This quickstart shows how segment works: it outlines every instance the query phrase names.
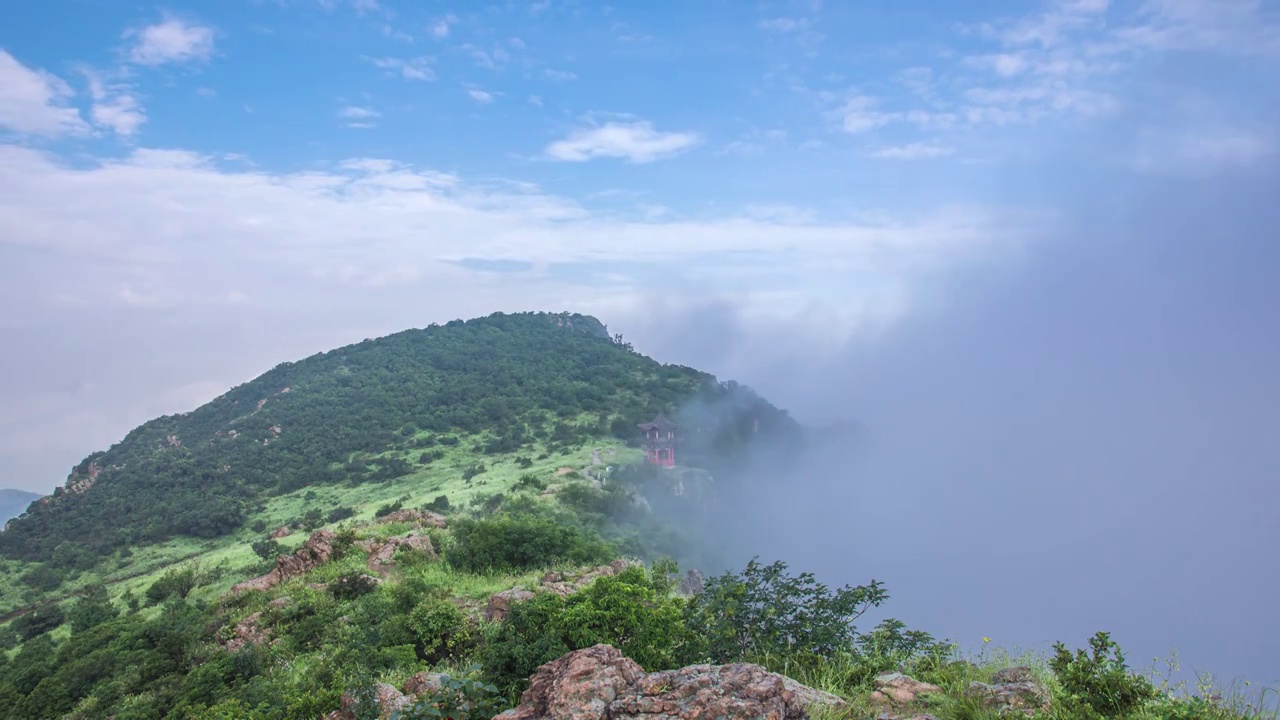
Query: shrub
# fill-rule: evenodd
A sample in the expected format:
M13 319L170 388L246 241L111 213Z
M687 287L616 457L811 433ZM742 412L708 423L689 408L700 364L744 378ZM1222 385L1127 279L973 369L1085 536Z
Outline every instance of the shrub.
M781 561L765 566L753 559L740 575L729 573L708 580L704 592L691 598L686 618L691 629L703 642L702 652L715 662L734 662L768 655L777 657L820 656L851 649L857 636L853 622L868 609L880 605L888 596L882 585L873 579L868 586L844 586L834 592L816 581L810 572L792 577L786 573L787 565Z
M1063 704L1083 718L1099 718L1125 716L1156 697L1158 693L1147 678L1129 673L1122 651L1106 632L1099 631L1089 641L1091 654L1080 648L1073 655L1062 642L1054 643L1054 657L1050 659L1050 666L1061 684L1064 693Z
M533 465L533 460L526 456L520 456L515 459L517 466L523 469L527 469Z
M377 579L360 572L353 571L344 573L329 583L328 588L331 594L339 600L354 600L376 589L378 585Z
M398 500L395 502L381 506L375 513L375 517L380 518L402 509L404 504Z
M531 489L537 491L543 490L547 487L547 483L536 475L532 473L524 473L519 478L516 484L516 489Z
M67 616L74 633L80 633L116 618L119 613L118 609L112 605L104 586L95 584L87 587L76 601L71 606Z
M475 477L486 472L487 468L483 463L471 465L465 468L462 475L463 480L470 480Z
M265 561L273 561L282 552L281 547L275 539L271 538L265 538L252 543L251 547L255 554Z
M39 607L32 611L13 620L11 626L17 632L24 642L31 640L62 625L66 618L64 611L57 604L47 604Z
M174 568L167 571L147 589L145 595L152 604L158 604L170 598L186 598L199 584L200 578L196 567L189 565L184 567Z
M327 523L336 523L353 516L355 512L353 508L346 506L342 506L331 509L327 516Z
M468 667L460 676L445 675L442 679L442 687L439 691L419 700L411 707L393 712L389 720L469 720L494 717L507 708L495 687L478 679L479 666Z
M460 519L454 525L454 543L447 556L448 561L457 568L470 572L517 571L550 566L562 562L585 564L606 561L611 553L599 536L576 528L563 526L549 519L524 515L518 516L501 515L480 520Z
M566 598L550 593L539 594L530 600L514 604L504 622L491 629L480 651L480 657L489 679L509 698L515 698L538 667L571 651L603 643L612 645L650 671L678 667L691 659L692 638L681 620L684 601L669 594L669 581L659 569L647 574L643 568L632 567L615 576L600 578L586 588Z
M439 495L424 506L425 510L442 513L447 512L450 508L450 503L448 497L445 495Z
M415 636L419 657L428 662L433 664L456 654L470 645L474 639L465 617L455 605L443 599L431 598L421 602L409 613L408 626Z

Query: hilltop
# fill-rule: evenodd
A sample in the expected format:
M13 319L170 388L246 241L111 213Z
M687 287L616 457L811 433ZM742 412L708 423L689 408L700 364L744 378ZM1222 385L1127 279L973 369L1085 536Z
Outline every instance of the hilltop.
M682 461L708 466L730 461L748 436L797 434L799 428L782 412L746 389L691 368L663 364L638 353L595 318L574 314L497 314L402 332L284 363L190 412L157 418L136 428L108 449L90 454L74 467L64 484L0 532L0 554L23 562L24 583L41 591L54 591L67 580L105 564L127 563L132 554L150 545L212 540L241 531L271 509L273 499L330 488L336 501L342 489L364 488L364 494L394 483L439 487L464 475L468 487L481 466L562 463L589 443L635 444L636 424L664 412L688 417L696 432Z

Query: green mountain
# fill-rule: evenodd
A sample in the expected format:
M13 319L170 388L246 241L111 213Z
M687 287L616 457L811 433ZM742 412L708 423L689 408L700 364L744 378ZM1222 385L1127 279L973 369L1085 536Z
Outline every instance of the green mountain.
M482 456L555 455L603 438L634 440L638 424L662 412L677 414L694 431L681 462L723 463L750 436L797 432L793 420L746 389L684 366L665 365L637 353L595 318L575 314L501 313L464 322L459 320L373 339L284 364L188 413L161 417L141 425L112 447L84 458L52 497L0 532L0 555L69 570L86 570L110 553L182 537L215 538L237 531L264 499L309 487L384 483L412 474L461 445ZM57 580L37 584L49 589Z
M29 505L41 496L37 494L15 489L0 489L0 525L26 511Z

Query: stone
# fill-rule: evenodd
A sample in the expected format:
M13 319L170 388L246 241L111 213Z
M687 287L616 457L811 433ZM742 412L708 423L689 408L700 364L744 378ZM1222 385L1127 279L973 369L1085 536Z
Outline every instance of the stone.
M237 623L234 629L234 636L223 644L228 651L234 652L248 646L257 646L266 642L270 635L269 631L261 627L259 623L263 612L256 612L247 616Z
M443 682L447 675L443 673L433 673L421 671L411 676L404 684L403 690L406 695L417 697L436 693L443 689Z
M610 564L596 567L577 573L549 572L542 577L538 586L533 590L514 588L500 592L490 597L482 616L487 621L497 622L506 618L512 603L519 602L530 599L537 593L548 592L565 597L585 587L600 577L617 575L632 564L625 560L616 560Z
M609 645L600 645L576 651L544 665L534 674L519 706L498 716L495 720L671 720L678 718L714 718L718 720L798 720L808 717L808 709L818 704L838 710L846 707L844 700L750 664L697 665L671 671L645 673L640 666Z
M390 513L378 519L379 523L405 522L427 527L443 528L447 527L446 519L441 515L427 511L415 509L401 509Z
M902 707L920 702L924 696L931 694L939 694L943 692L941 688L935 685L918 681L901 673L894 672L882 674L876 677L873 682L875 689L870 696L870 700L874 705L881 706Z
M283 582L301 576L318 566L331 560L334 552L333 545L336 535L332 530L322 529L313 533L296 552L287 556L283 555L277 556L276 567L265 575L238 584L232 587L232 593L248 590L267 590Z
M370 553L368 560L368 567L380 575L384 575L390 568L394 567L394 556L399 549L406 548L422 552L430 559L434 560L438 558L428 535L415 532L411 532L406 535L389 538L384 541L361 541L358 546Z
M497 593L490 597L482 615L486 621L495 622L500 622L508 616L512 604L534 598L535 592L521 589L511 589Z
M678 591L682 594L691 596L701 594L705 589L705 580L701 572L695 569L690 569L681 580L678 587Z
M270 539L276 539L283 538L291 533L291 527L286 525L277 528L270 533Z
M966 694L1002 714L1020 713L1026 716L1032 716L1041 711L1048 711L1051 706L1051 691L1037 679L1029 667L1021 666L1001 670L994 674L990 683L972 682L966 690Z

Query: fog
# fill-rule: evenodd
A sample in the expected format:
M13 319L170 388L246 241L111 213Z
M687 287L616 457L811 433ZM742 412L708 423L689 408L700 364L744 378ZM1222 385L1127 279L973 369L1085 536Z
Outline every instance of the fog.
M1221 679L1280 685L1280 576L1274 552L1280 545L1280 443L1276 417L1280 402L1280 235L1279 187L1270 174L1233 182L1135 181L1122 196L1079 192L1052 237L1027 249L1016 261L937 278L946 299L876 338L823 354L775 336L778 326L758 327L722 302L664 305L664 314L633 320L627 331L658 358L729 374L810 425L853 420L862 427L857 441L835 452L812 454L789 475L748 478L711 531L743 561L754 555L815 572L828 584L885 581L891 597L881 613L977 650L984 636L1005 648L1043 649L1058 639L1079 648L1097 630L1110 631L1138 668L1177 649L1185 673L1208 670Z

